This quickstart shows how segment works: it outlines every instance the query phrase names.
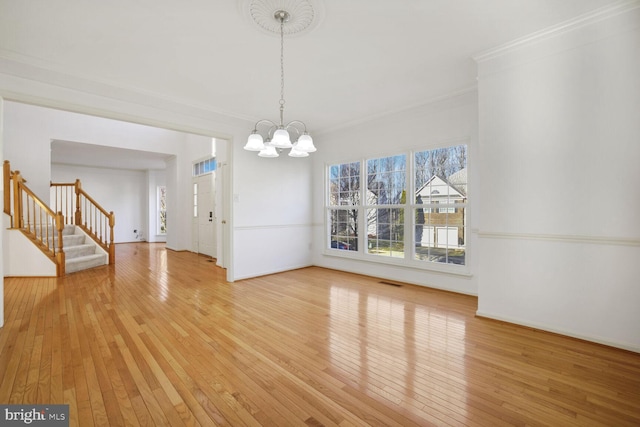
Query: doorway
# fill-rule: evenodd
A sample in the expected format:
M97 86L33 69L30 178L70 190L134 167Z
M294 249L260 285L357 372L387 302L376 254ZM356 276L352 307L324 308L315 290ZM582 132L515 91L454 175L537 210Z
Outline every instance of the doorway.
M217 232L216 228L217 221L215 203L215 180L216 172L212 171L205 174L197 176L193 178L193 226L192 233L194 246L197 253L209 256L213 258L217 258Z

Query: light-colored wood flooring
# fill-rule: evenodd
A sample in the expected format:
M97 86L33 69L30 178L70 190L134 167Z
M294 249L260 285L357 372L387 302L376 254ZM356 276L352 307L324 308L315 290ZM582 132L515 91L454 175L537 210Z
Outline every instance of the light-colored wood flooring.
M516 425L602 425L611 426L640 425L640 354L629 352L517 326L475 317L477 298L408 285L392 286L372 278L314 267L228 284L223 271L207 258L190 253L166 251L161 244L118 244L117 265L71 274L61 279L5 279L6 324L0 332L0 403L69 403L72 425L220 425L309 426Z

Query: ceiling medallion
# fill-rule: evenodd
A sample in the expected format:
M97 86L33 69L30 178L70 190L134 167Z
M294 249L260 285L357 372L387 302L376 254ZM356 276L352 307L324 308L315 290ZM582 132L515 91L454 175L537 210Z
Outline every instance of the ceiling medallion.
M281 29L286 36L297 35L307 32L317 25L318 19L322 11L320 0L244 0L243 8L254 24L262 30L275 35L280 35ZM288 15L284 22L282 30L279 21L274 19L274 15L279 11L286 11Z

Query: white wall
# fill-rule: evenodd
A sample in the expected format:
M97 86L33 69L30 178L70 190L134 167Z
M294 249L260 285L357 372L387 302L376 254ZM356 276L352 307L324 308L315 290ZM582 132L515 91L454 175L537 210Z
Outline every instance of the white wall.
M640 200L640 8L595 22L579 22L534 42L479 56L480 171L482 183L480 191L480 224L479 314L640 351Z
M4 270L4 261L5 257L4 246L4 231L7 227L8 218L6 214L4 214L4 206L3 208L2 221L0 225L3 229L0 233L0 252L3 256L0 256L1 263L0 264L0 328L4 325ZM3 117L4 101L2 97L0 97L0 163L4 164L3 147L3 137L4 133L3 128ZM0 199L4 201L4 173L0 179L1 184L0 189Z
M314 140L319 151L313 154L313 213L314 217L313 246L313 264L326 267L469 294L477 294L477 260L479 256L476 235L471 231L475 228L478 197L473 194L477 188L476 177L477 165L475 161L477 141L477 96L474 89L376 120L322 135ZM432 266L432 270L385 264L364 260L357 260L325 254L325 231L324 227L325 203L325 169L327 165L401 153L413 149L425 150L455 144L468 144L469 193L467 251L467 267L462 275L434 270L441 266Z
M245 173L239 173L237 168L234 177L233 207L234 211L234 235L235 247L233 256L236 261L236 278L243 278L273 273L312 265L311 252L312 240L311 227L311 158L292 158L283 153L277 158L259 158L255 152L246 151L239 148L234 153L235 165L241 165Z
M4 273L7 277L22 277L26 276L41 277L55 277L57 271L56 264L48 257L27 237L19 230L12 230L6 229L3 238L4 247L11 249L3 253Z
M167 196L167 228L170 229L173 225L174 220L172 213L179 211L178 197L179 189L177 184L178 170L178 161L177 157L173 157L167 160L166 176ZM179 250L181 243L180 243L178 233L167 233L166 240L166 247L173 250ZM192 250L191 243L190 241L188 245L184 247L189 249L187 250ZM189 231L189 238L191 235Z
M73 182L77 179L81 180L82 188L107 211L113 211L115 215L114 243L132 242L137 240L135 230L146 230L148 222L148 196L146 173L141 171L101 168L89 168L80 166L52 164L51 171L51 182Z

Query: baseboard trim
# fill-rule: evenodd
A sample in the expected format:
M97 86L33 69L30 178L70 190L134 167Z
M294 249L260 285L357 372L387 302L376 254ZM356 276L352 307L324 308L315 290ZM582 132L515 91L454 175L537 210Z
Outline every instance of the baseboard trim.
M566 330L535 322L524 322L518 319L511 318L507 316L500 316L478 310L476 312L476 316L479 317L495 320L522 326L536 329L564 336L594 343L610 347L618 348L624 350L636 353L640 353L640 346L638 346L607 340L592 336L574 333Z
M234 281L238 281L250 279L257 278L274 274L284 273L295 270L307 268L314 266L311 264L304 264L306 265L291 266L281 269L271 270L267 270L260 272L253 273L248 275L238 276L234 277Z

